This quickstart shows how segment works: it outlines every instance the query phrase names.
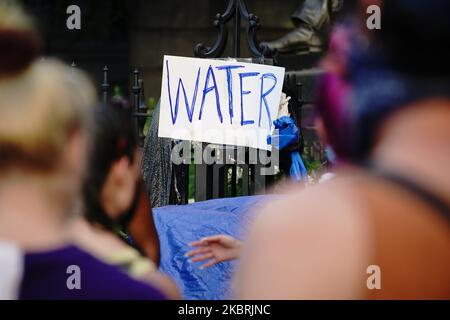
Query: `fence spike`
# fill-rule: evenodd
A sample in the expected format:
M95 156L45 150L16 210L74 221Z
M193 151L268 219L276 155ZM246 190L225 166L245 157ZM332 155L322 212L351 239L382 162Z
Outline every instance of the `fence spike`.
M105 105L108 101L109 89L110 86L108 82L108 72L109 70L106 64L105 67L103 69L103 82L101 86L102 87L102 91L103 103L105 103Z

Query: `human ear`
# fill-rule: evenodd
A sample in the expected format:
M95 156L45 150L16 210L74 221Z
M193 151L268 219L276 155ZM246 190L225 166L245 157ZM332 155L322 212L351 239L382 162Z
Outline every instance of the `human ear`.
M80 177L84 172L86 168L86 163L87 143L85 134L80 130L71 134L68 140L66 145L64 154L62 158L62 166L69 172L76 177Z

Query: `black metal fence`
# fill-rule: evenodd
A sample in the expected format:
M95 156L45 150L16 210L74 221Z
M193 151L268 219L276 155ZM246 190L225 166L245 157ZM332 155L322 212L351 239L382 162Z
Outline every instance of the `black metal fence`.
M250 162L250 154L260 154L253 149L245 148L245 164L238 164L236 160L238 148L231 146L218 145L208 152L218 160L218 164L172 164L173 177L172 182L174 184L171 199L171 204L187 204L192 197L196 201L200 201L217 198L242 196L263 193L275 180L275 175L261 175L261 168L270 166L270 164L261 164L260 158ZM312 107L314 86L313 82L318 74L309 72L306 76L301 72L286 72L282 91L291 97L288 108L290 113L303 133L310 131L315 131L313 127L305 127L302 120L305 115L303 107ZM145 138L144 131L144 124L151 115L145 98L144 83L140 76L140 72L138 67L131 72L129 93L133 119L137 133L141 140L142 145ZM310 161L325 161L325 154L323 148L319 142L308 136L306 142L303 134L296 148L306 155ZM103 69L103 80L99 87L101 94L102 101L107 104L113 95L112 86L108 81L110 70L107 65ZM280 168L283 172L283 158L288 158L289 154L279 154L281 161ZM207 148L211 148L210 144L202 144L202 152ZM76 67L74 62L71 67ZM305 89L305 83L309 83Z
M211 154L221 161L216 164L172 164L173 173L171 199L171 204L186 204L193 197L196 202L215 198L230 197L263 193L275 180L275 175L261 175L261 169L271 164L262 164L259 158L255 163L250 161L250 154L259 154L253 150L246 147L244 164L240 164L235 161L237 148L230 146L215 146ZM229 0L227 8L223 14L217 14L214 21L214 25L218 30L218 35L214 45L210 47L203 44L196 44L194 51L195 57L214 58L220 58L224 51L228 38L228 30L226 25L229 21L234 20L233 31L233 52L236 59L240 59L241 28L242 20L245 24L245 33L248 46L253 57L249 62L267 64L274 64L274 53L264 46L257 44L256 31L259 27L259 20L257 16L249 12L243 0ZM283 90L290 97L289 110L299 128L302 128L303 110L303 104L312 105L313 89L311 84L319 73L309 73L305 75L298 72L285 74ZM137 67L131 74L131 85L129 89L133 119L142 142L144 138L143 126L149 116L148 107L145 102L144 85ZM302 154L306 147L309 159L323 161L324 157L323 149L319 143L304 144L303 134L296 147ZM106 65L103 70L103 81L100 87L103 102L108 102L111 96L111 85L108 81L110 71ZM280 159L290 158L288 154L280 153ZM202 153L207 146L202 144ZM280 165L283 170L283 160ZM229 157L226 162L225 156Z

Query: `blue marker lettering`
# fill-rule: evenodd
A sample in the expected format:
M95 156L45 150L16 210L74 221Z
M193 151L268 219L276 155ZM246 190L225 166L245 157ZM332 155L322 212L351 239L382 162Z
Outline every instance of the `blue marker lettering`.
M233 69L244 68L244 66L240 65L227 65L223 66L215 67L219 70L226 70L227 82L228 95L229 103L229 108L230 124L232 124L232 120L234 116L233 109L233 102L232 81L232 71Z
M269 128L273 127L272 126L272 121L270 113L270 111L266 97L273 91L277 84L277 80L276 76L272 73L266 73L261 76L261 93L260 104L259 117L259 121L258 125L260 128L261 124L262 110L262 105L264 101L265 108L268 116L269 124ZM264 89L264 79L267 79L265 78L274 80L274 84L273 85L270 89L263 93Z
M192 100L191 105L189 104L186 92L185 87L181 78L179 79L175 103L175 107L173 107L171 94L170 81L170 76L169 63L166 59L167 80L168 86L168 92L170 107L171 111L172 123L175 124L177 119L179 107L180 86L182 90L184 97L186 109L189 121L192 123L192 119L193 117L195 104L197 96L198 88L200 73L200 67L198 70L196 82Z
M203 109L205 101L206 95L213 90L215 91L216 103L217 111L219 118L220 122L223 123L223 119L221 111L219 95L215 75L212 66L210 65L207 72L203 94L201 106L198 119L201 120L202 116ZM213 82L213 86L209 87L207 87L209 82L210 77L212 78Z
M246 77L252 77L257 76L261 73L257 72L251 72L247 73L239 73L240 81L241 92L240 90L241 98L241 126L252 124L254 123L254 120L244 120L243 96L251 93L251 91L243 91L243 79Z

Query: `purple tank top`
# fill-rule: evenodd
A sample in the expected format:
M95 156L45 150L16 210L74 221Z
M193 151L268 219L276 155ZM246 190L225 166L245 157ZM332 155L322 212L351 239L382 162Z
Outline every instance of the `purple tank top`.
M89 300L131 299L142 300L162 300L167 299L159 290L139 281L135 280L118 269L102 262L85 252L74 246L67 246L60 249L39 253L25 253L23 275L19 291L19 299L67 300L72 299Z

